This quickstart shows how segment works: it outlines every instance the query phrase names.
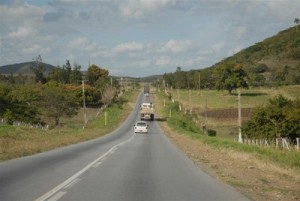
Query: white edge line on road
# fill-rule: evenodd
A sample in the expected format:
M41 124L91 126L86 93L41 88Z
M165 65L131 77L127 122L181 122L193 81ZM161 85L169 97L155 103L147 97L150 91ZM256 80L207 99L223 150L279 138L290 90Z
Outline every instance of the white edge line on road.
M70 183L65 186L64 189L69 189L74 186L74 185L80 181L81 180L77 178L75 179Z
M64 191L59 191L55 196L51 197L48 201L57 201L65 195L67 193Z
M82 169L66 180L43 195L35 200L36 201L44 201L48 199L56 193L72 182L72 181L76 179L85 172L93 166L99 161L105 157L113 150L119 146L120 146L131 141L134 138L135 134L133 134L130 138L116 145L115 145L102 155L86 166Z

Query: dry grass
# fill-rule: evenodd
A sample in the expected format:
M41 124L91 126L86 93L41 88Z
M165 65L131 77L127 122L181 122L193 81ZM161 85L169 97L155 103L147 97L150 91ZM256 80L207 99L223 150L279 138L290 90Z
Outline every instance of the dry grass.
M254 152L244 152L240 150L238 151L230 148L216 148L215 146L204 143L200 140L191 136L180 133L168 125L168 122L159 122L166 135L169 139L189 156L200 168L217 178L231 185L254 200L260 201L271 200L292 201L300 199L300 191L299 187L300 183L299 169L289 168L267 159ZM158 104L162 101L155 97L157 113L163 114L164 108L162 104Z
M87 108L87 115L89 119L89 123L85 129L83 129L83 113L81 109L78 115L72 118L62 118L60 126L54 129L49 130L33 129L28 127L6 126L0 126L0 160L7 160L19 157L25 156L50 150L55 148L77 143L99 137L110 132L119 126L127 117L131 111L137 97L138 91L127 93L125 98L128 102L124 105L122 110L117 105L107 109L108 117L107 125L104 125L104 116L100 114L97 118L96 115L100 109L96 108Z
M238 133L238 108L237 110L238 104L237 95L235 91L232 96L229 96L227 91L207 90L191 90L191 106L193 113L199 121L198 120L199 127L206 122L206 124L209 128L217 131L217 136L227 138L235 138ZM277 95L281 94L286 97L291 99L300 98L300 85L295 85L293 86L287 86L272 88L256 88L245 90L241 90L242 119L245 120L249 119L251 115L251 109L257 106L260 106L267 103L270 99ZM189 110L190 106L189 95L189 90L173 90L172 95L175 100L180 102L183 108ZM205 114L207 110L207 119Z

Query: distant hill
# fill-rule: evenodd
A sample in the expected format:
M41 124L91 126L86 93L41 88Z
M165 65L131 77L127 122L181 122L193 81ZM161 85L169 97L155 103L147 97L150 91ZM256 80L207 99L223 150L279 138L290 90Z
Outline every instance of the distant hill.
M260 82L264 79L264 82L280 82L283 84L300 84L300 27L298 24L298 28L294 27L281 31L277 35L270 37L243 50L230 57L229 57L214 65L210 68L217 68L227 64L228 63L242 64L243 67L247 72L251 82L255 85L256 82Z
M5 74L3 75L12 74L23 74L29 75L33 74L31 70L31 66L33 66L35 62L36 61L31 61L33 62L25 62L16 64L12 64L8 65L0 66L0 74ZM54 66L49 64L43 63L46 69L45 74L47 75L52 69L57 68Z

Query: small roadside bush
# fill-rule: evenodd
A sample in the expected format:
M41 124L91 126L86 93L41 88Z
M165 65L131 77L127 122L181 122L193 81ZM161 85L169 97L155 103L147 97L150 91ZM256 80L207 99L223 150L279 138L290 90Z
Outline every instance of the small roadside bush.
M208 129L207 134L209 136L214 137L218 134L217 133L216 131L212 129Z

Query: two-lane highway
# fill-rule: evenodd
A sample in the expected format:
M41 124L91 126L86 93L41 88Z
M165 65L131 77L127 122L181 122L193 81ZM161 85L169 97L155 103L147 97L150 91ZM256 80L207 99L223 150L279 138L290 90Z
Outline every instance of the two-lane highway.
M139 117L139 106L143 98L142 93L138 99L136 107L130 116L119 129L104 137L80 144L58 149L45 153L0 163L0 200L6 201L49 200L75 201L90 200L117 201L164 201L169 201L224 200L248 200L247 198L228 185L222 183L205 173L190 160L167 139L156 122L149 122L149 134L134 134L132 126Z

